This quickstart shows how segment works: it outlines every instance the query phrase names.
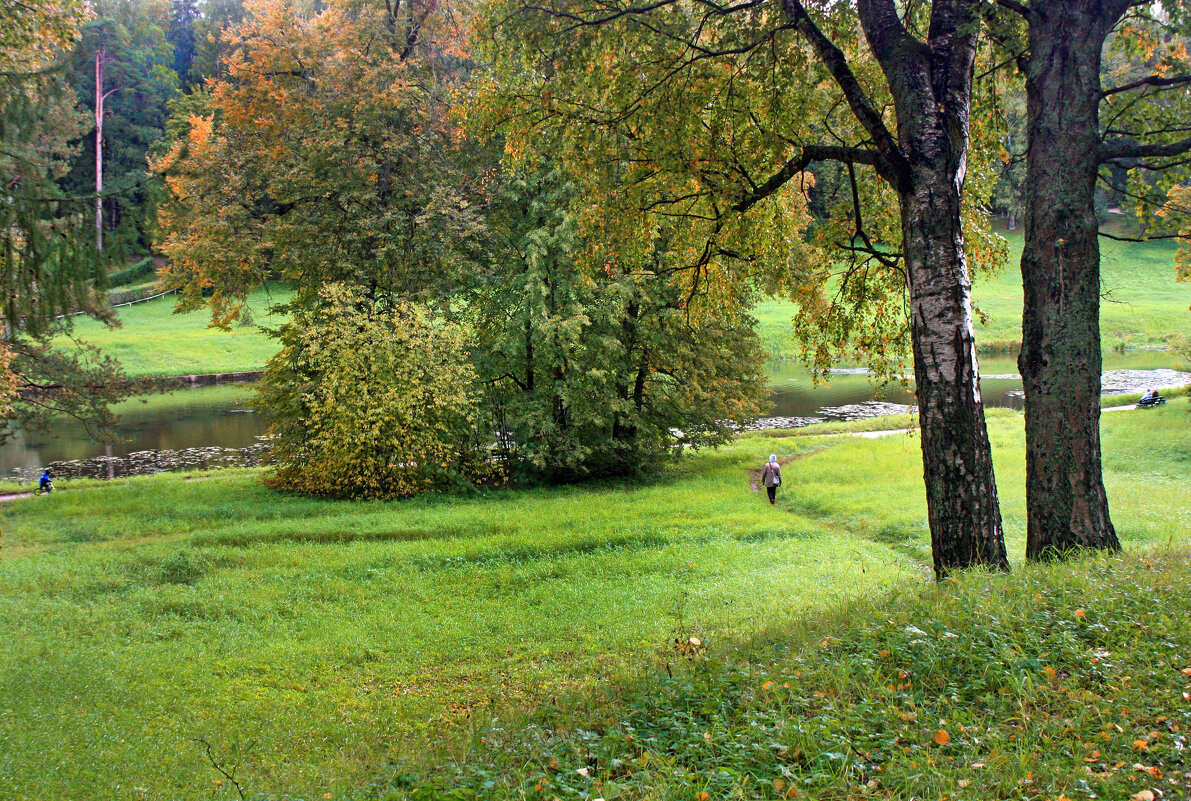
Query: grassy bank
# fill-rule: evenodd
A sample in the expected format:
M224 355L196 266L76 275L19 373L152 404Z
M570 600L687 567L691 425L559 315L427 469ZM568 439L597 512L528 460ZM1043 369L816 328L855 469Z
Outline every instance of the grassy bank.
M1191 300L1191 289L1175 281L1172 258L1179 245L1169 241L1135 243L1101 240L1101 272L1104 297L1101 306L1101 331L1104 349L1161 346L1168 335L1178 332L1191 336L1187 307ZM1019 265L1023 240L1020 231L1006 234L1010 248L1009 261L993 275L977 274L973 281L973 300L977 307L990 317L988 325L976 325L977 343L983 351L1016 353L1021 337L1022 289ZM794 310L793 304L771 300L758 308L759 331L769 352L787 356L796 355L796 347L791 340L789 322Z
M110 330L84 317L75 324L80 337L119 359L131 376L151 376L261 369L276 350L276 343L253 327L238 327L226 332L207 328L208 313L201 311L179 316L173 315L174 298L164 298L120 309L121 328ZM1175 242L1126 243L1102 240L1102 282L1106 297L1100 314L1104 348L1149 347L1162 345L1166 336L1175 332L1191 335L1187 311L1190 289L1174 281L1172 265ZM994 275L978 275L974 282L973 296L978 307L990 316L990 325L977 327L977 338L983 350L996 353L1015 353L1020 339L1022 292L1019 268L1022 238L1019 232L1009 233L1010 261ZM793 304L768 300L757 308L758 328L766 353L773 358L788 358L797 355L790 328ZM269 305L289 296L286 290L275 288L254 294L249 302L257 323L275 325L278 321L264 314Z
M130 376L167 376L203 373L246 371L261 369L277 350L277 343L253 325L233 327L230 331L209 328L209 313L202 310L183 315L173 314L176 298L166 297L117 309L121 327L110 329L90 318L76 317L74 333L77 338L100 348L103 353L116 358ZM253 294L248 301L255 324L275 326L281 321L268 313L269 306L289 299L289 290L273 286Z
M675 656L675 675L659 674L609 701L594 694L579 712L551 710L511 727L486 728L464 759L430 771L409 765L393 770L363 796L368 798L701 799L753 798L886 799L1126 799L1183 798L1191 784L1191 711L1191 598L1191 550L1177 550L1024 568L1011 577L972 574L943 587L917 587L881 597L848 601L825 616L715 655Z
M259 483L259 471L157 476L80 486L50 497L12 502L0 514L4 535L0 577L0 729L0 784L15 799L234 798L235 792L209 762L201 739L252 793L343 797L374 780L385 761L410 759L442 739L462 746L496 714L530 713L601 688L628 687L674 660L673 639L697 636L718 659L843 606L923 583L928 550L917 438L901 436L875 440L820 436L803 429L787 437L747 436L721 451L699 453L645 481L508 491L384 504L314 501L273 494ZM1184 542L1191 530L1191 441L1185 398L1146 413L1108 415L1104 421L1107 480L1119 532L1129 548ZM1020 416L998 411L989 418L1014 563L1021 561L1023 463ZM771 451L788 463L777 509L750 487L750 475Z

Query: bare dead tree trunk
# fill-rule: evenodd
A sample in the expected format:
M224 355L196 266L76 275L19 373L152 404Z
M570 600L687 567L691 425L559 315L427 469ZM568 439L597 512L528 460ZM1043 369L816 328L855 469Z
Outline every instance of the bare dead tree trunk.
M103 208L102 204L103 180L103 156L102 152L103 134L104 104L106 99L117 90L104 91L104 68L111 59L107 57L105 48L99 47L96 52L94 65L95 75L94 115L96 128L95 135L95 175L96 197L95 204L96 250L103 251Z
M103 175L102 156L103 124L103 108L105 96L103 86L104 66L106 62L106 56L104 48L98 48L95 54L95 94L94 113L96 129L95 134L95 176L96 196L95 205L96 249L101 251L103 247L102 210Z

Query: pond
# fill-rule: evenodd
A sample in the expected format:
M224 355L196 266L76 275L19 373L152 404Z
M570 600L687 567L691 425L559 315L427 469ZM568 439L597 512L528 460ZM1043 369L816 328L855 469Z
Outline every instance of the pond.
M264 421L247 406L253 392L250 383L193 388L126 402L118 406L120 442L111 445L110 461L103 445L90 441L77 423L63 419L48 433L19 431L0 448L0 477L33 480L45 465L68 462L56 472L103 477L169 470L258 463L263 453ZM767 427L792 427L829 419L853 419L906 411L912 400L912 394L896 386L878 399L864 370L853 368L836 371L828 385L815 386L810 375L797 363L783 362L769 365L773 411L761 424ZM1191 375L1171 371L1172 355L1159 351L1107 356L1103 381L1106 393L1136 391L1152 386L1173 386L1191 381ZM1022 408L1021 383L1012 358L982 357L982 392L988 406Z

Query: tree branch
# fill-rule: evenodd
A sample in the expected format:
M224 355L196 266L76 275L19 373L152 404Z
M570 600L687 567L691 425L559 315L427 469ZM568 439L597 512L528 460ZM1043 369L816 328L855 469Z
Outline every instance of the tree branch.
M1153 75L1119 86L1103 90L1100 94L1101 100L1115 94L1150 86L1157 87L1167 87L1191 83L1191 74L1183 75L1168 77Z
M1110 234L1104 231L1098 231L1098 235L1107 239L1124 242L1137 243L1159 240L1165 240L1182 238L1180 234L1158 234L1141 237L1127 237Z
M996 4L1013 12L1028 20L1032 14L1032 10L1027 6L1015 0L995 0Z
M1125 159L1161 158L1181 155L1191 151L1191 136L1181 140L1166 144L1145 144L1129 138L1118 138L1103 142L1098 150L1097 159L1098 163L1116 162Z
M839 161L844 163L877 166L881 155L872 150L858 147L828 146L811 146L803 146L801 153L786 162L781 169L753 191L749 192L732 207L733 211L744 212L757 203L773 194L792 178L806 169L810 163L820 161Z
M782 0L783 11L793 25L813 47L820 60L827 68L842 91L853 113L872 139L880 156L872 162L882 177L900 188L909 182L909 166L895 139L872 104L849 65L845 55L819 28L810 17L799 0Z

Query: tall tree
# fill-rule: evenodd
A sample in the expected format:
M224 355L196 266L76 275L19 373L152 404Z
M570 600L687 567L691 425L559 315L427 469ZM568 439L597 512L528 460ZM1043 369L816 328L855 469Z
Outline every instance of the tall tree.
M369 4L333 3L318 14L304 15L293 1L261 0L250 5L244 23L228 32L227 79L211 83L210 114L189 117L189 133L152 166L166 177L172 199L162 210L163 249L172 259L163 280L182 291L182 309L209 307L217 323L226 324L237 316L243 298L271 277L281 277L295 285L297 305L316 304L323 284L335 281L414 299L450 282L455 270L449 232L466 230L478 221L466 198L466 179L458 173L449 156L457 126L447 115L449 94L462 77L461 30L436 3Z
M91 191L73 195L62 192L56 182L64 176L77 149L70 143L86 129L86 115L77 111L67 80L66 58L88 9L74 5L64 13L60 4L28 0L13 2L0 0L0 283L4 288L0 317L0 441L17 425L44 425L53 413L75 416L97 435L113 421L106 404L127 393L116 365L90 349L60 350L49 345L55 334L70 332L70 313L84 311L104 320L108 317L103 295L104 270L95 248L89 208L93 200Z
M69 194L99 194L97 217L102 215L103 229L97 233L108 247L115 245L119 251L147 252L151 246L153 206L146 167L146 155L163 133L170 100L178 95L179 83L173 68L173 48L165 36L165 21L151 7L115 2L97 3L98 17L84 26L73 55L74 74L71 80L80 106L88 110L96 122L87 139L87 148L79 150L71 169L59 183Z
M999 4L1025 22L1024 40L1007 26L998 33L1025 73L1028 113L1025 242L1021 265L1024 287L1023 342L1018 365L1024 381L1027 459L1027 558L1050 559L1083 549L1120 549L1103 484L1099 427L1102 357L1099 323L1099 226L1094 206L1096 182L1106 169L1155 171L1178 167L1191 148L1187 87L1191 85L1191 68L1185 48L1159 49L1162 33L1185 28L1191 15L1183 3L1140 3L1130 0L999 0ZM1102 54L1114 31L1145 71L1116 86L1103 86Z
M711 274L696 288L683 281L678 268L685 241L680 233L654 225L648 216L600 195L577 192L559 170L529 162L493 181L477 279L465 295L477 341L475 357L507 465L519 476L550 481L568 481L602 475L628 475L680 455L684 449L719 445L731 438L738 424L760 415L767 394L758 342L748 310L756 291L736 285L727 276ZM785 209L800 227L810 222L804 207ZM747 248L742 238L724 230L723 242Z
M904 18L893 0L861 0L855 5L818 6L797 1L689 7L667 1L644 4L563 0L533 5L515 0L492 9L493 56L507 66L502 76L514 149L532 148L538 129L587 128L591 136L570 135L573 145L564 156L584 170L599 170L601 164L638 165L639 181L627 181L617 191L640 194L657 173L686 177L686 189L675 179L642 204L660 214L712 223L706 251L727 264L734 255L718 245L716 224L805 179L808 165L830 159L847 165L852 192L848 237L835 241L856 266L843 280L843 290L871 310L847 316L853 343L885 352L897 303L880 304L895 275L906 293L922 434L924 475L936 574L974 565L1008 566L978 379L962 206L969 156L970 111L980 4L974 0L949 0L907 7ZM892 190L900 222L889 237L873 241L861 198ZM805 286L799 290L806 309L839 307L817 302ZM854 38L860 27L877 68ZM864 170L878 177L887 189L865 185ZM692 263L696 272L709 262L702 255ZM895 130L885 109L894 108Z
M117 89L107 89L105 83L106 68L110 60L105 47L98 47L94 55L94 114L95 128L94 139L95 207L96 249L102 251L103 245L103 143L104 105L106 101Z
M227 77L223 68L223 60L230 48L229 38L223 34L243 22L245 12L243 0L203 0L199 6L199 16L193 21L194 53L187 78L192 89L208 79ZM189 0L178 0L185 3Z
M195 59L197 47L196 24L201 16L196 0L171 0L167 37L174 50L173 68L184 88L189 88L197 83L196 76L192 74L192 65Z

